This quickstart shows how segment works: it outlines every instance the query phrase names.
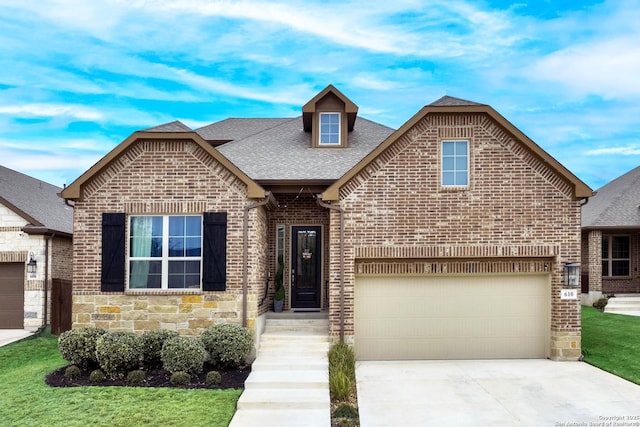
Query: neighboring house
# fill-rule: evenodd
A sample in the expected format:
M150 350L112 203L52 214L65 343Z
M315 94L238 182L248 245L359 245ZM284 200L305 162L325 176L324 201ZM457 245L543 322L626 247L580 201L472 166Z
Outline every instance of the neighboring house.
M576 359L581 355L579 299L561 299L565 263L580 261L580 207L593 191L489 106L446 96L422 109L397 131L357 116L358 106L330 85L302 107L302 117L281 119L227 119L193 131L179 121L134 133L63 191L63 197L75 201L73 325L140 331L165 327L191 335L216 322L245 323L259 337L270 307L278 258L284 259L286 297L285 308L293 311L328 310L331 336L354 344L359 359L530 358Z
M582 275L583 297L585 304L590 304L604 294L609 295L625 293L640 293L640 166L601 187L582 209Z
M35 330L49 323L51 308L50 294L52 279L61 279L70 280L72 276L72 249L73 209L59 195L62 189L10 169L0 166L0 329L22 329Z

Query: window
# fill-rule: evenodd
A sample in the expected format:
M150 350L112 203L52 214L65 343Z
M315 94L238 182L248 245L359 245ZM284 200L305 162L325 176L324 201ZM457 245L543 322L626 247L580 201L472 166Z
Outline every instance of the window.
M129 227L129 289L201 289L202 234L202 216L131 216Z
M441 168L442 178L442 186L467 186L469 183L469 168L468 141L442 141L442 163Z
M629 236L603 236L602 245L602 276L628 276L630 268L630 241Z
M340 145L340 113L320 113L319 119L320 123L319 141L319 145Z

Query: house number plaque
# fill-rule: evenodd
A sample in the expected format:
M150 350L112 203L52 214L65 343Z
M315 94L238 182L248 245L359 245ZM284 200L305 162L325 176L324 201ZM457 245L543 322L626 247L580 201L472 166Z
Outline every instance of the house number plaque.
M561 292L561 300L573 300L577 299L577 289L562 289Z

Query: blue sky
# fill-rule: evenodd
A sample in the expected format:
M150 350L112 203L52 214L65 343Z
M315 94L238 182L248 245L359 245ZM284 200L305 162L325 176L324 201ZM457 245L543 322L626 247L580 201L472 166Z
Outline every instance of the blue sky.
M397 129L423 106L446 94L490 105L594 189L640 164L640 1L540 1L522 2L454 0L335 1L91 0L0 0L0 164L57 185L68 184L134 131L178 119L193 128L229 117L294 117L300 115L302 105L331 82L360 107L359 115Z

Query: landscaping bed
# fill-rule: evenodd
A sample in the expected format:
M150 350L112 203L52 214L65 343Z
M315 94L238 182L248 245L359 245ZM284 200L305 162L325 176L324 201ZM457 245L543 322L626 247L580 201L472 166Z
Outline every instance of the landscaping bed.
M57 369L48 375L47 374L45 381L47 385L55 387L104 386L124 386L147 387L177 387L170 382L171 372L161 369L155 369L145 370L145 380L139 383L132 384L128 382L124 376L121 378L112 378L108 377L99 383L91 382L89 371L84 371L80 377L72 379L64 377L67 367ZM251 371L249 364L235 369L216 369L221 375L221 382L214 387L207 385L206 380L207 371L192 377L190 383L186 385L180 386L180 388L193 389L207 388L226 389L240 389L244 388L244 383Z

